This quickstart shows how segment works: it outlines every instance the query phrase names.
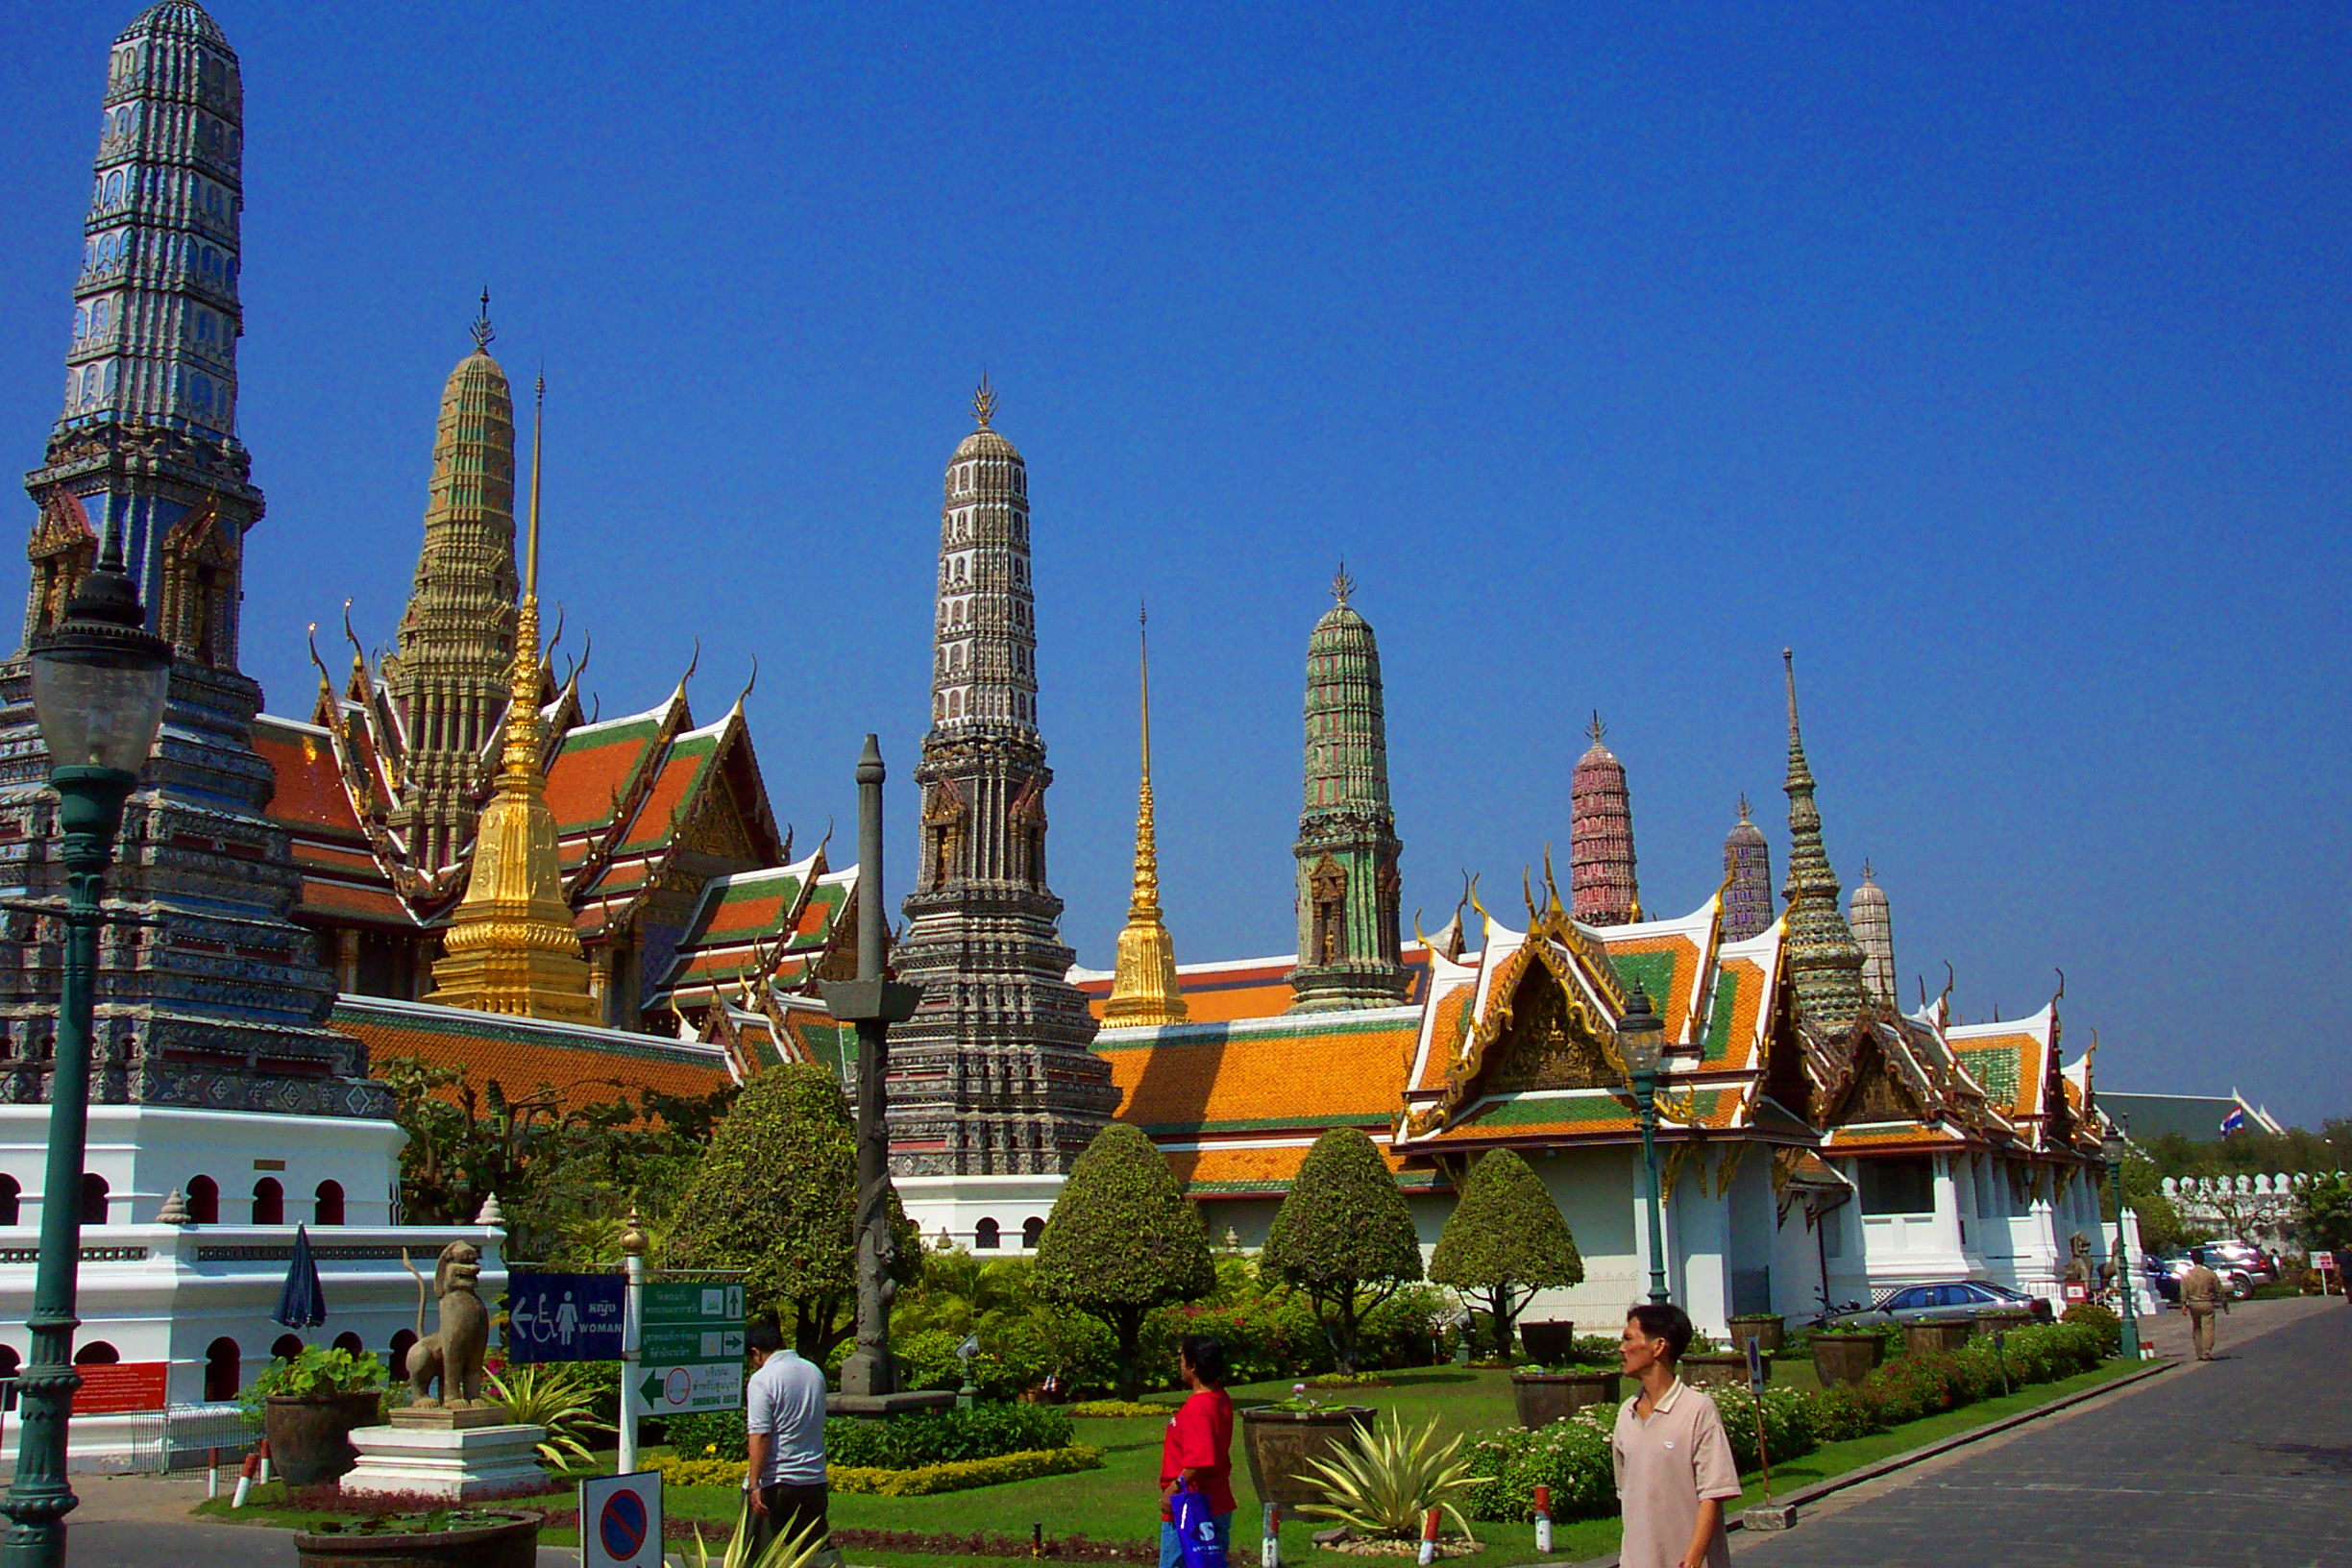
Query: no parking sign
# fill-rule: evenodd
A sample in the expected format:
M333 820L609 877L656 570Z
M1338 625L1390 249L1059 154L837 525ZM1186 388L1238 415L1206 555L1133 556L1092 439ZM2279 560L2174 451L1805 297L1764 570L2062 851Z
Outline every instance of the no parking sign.
M579 1526L583 1568L662 1568L662 1481L658 1473L642 1472L583 1481L580 1484Z

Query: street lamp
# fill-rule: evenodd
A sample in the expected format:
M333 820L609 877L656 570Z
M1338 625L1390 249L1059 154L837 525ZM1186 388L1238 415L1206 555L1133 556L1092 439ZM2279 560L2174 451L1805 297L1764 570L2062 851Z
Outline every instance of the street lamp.
M2124 1360L2139 1360L2141 1350L2134 1305L2132 1272L2125 1223L2122 1168L2129 1144L2123 1128L2111 1122L2102 1143L2109 1180L2115 1194L2117 1233L2116 1261L2118 1282L2120 1292L2120 1346Z
M1636 1104L1646 1175L1646 1190L1650 1252L1650 1301L1662 1306L1669 1301L1662 1236L1660 1186L1655 1142L1655 1096L1664 1049L1664 1023L1654 1013L1646 990L1638 979L1634 982L1616 1034L1619 1050L1627 1067Z
M124 566L119 535L110 533L102 559L75 592L61 624L29 641L33 705L51 763L66 882L65 948L50 1085L50 1124L28 1362L19 1374L20 1438L13 1479L1 1508L12 1521L0 1559L9 1568L59 1568L65 1562L65 1517L77 1504L66 1479L67 1426L73 1393L81 1382L72 1365L89 1072L101 891L125 803L159 730L171 669L171 645L145 630L144 613Z

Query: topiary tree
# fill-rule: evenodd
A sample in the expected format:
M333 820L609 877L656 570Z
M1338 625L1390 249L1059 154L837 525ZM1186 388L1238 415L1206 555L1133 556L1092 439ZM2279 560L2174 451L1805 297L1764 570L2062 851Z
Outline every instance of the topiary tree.
M1033 1279L1038 1297L1052 1305L1071 1308L1101 1319L1116 1336L1121 1385L1130 1390L1141 1384L1138 1354L1144 1319L1155 1307L1208 1295L1216 1280L1200 1213L1184 1196L1164 1158L1138 1127L1115 1121L1102 1129L1074 1163L1039 1242Z
M1428 1279L1476 1297L1485 1306L1493 1323L1498 1357L1510 1355L1515 1319L1537 1289L1581 1284L1585 1271L1568 1225L1539 1177L1515 1152L1495 1148L1474 1164L1431 1258Z
M1275 1282L1298 1290L1310 1298L1341 1372L1358 1371L1360 1315L1384 1302L1403 1285L1424 1277L1418 1238L1404 1198L1379 1151L1360 1130L1342 1126L1325 1133L1312 1146L1279 1209L1260 1257L1261 1269Z
M672 1267L744 1268L747 1302L754 1313L775 1312L800 1355L820 1363L855 1330L855 1124L842 1090L829 1072L815 1065L787 1065L759 1073L741 1090L731 1113L718 1125L678 1205L664 1262ZM891 1277L902 1286L917 1280L923 1257L919 1234L905 1218L894 1189L890 1198L894 1249Z
M2352 1187L2342 1173L2329 1173L2315 1179L2299 1193L2296 1232L2308 1250L2337 1253L2352 1248Z

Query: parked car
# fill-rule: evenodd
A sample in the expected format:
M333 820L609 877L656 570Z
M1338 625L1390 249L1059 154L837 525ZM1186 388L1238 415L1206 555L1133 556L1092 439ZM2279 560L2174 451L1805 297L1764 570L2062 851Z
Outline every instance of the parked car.
M2180 1278L2193 1263L2186 1255L2168 1255L2164 1257L2148 1256L2144 1262L2151 1290L2163 1301L2176 1304L2180 1298Z
M2217 1240L2191 1246L2189 1258L2213 1269L2230 1287L2234 1296L2243 1298L2260 1286L2272 1283L2273 1275L2266 1262L2256 1248L2240 1240Z
M1866 1328L1891 1323L1967 1321L1989 1312L2029 1310L2038 1321L2049 1321L2053 1315L2049 1301L1985 1281L1964 1280L1915 1285L1894 1290L1870 1309L1847 1314L1838 1321L1840 1327Z

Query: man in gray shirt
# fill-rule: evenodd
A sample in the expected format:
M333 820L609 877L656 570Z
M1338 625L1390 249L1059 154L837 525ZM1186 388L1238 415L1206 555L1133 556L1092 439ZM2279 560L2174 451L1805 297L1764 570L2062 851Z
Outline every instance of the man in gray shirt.
M824 1433L826 1384L822 1369L785 1345L776 1324L764 1318L749 1325L747 1343L754 1371L747 1386L747 1467L746 1486L750 1496L752 1550L756 1554L777 1537L793 1538L813 1527L816 1540L822 1541L828 1530ZM828 1548L817 1560L837 1563L839 1556Z

